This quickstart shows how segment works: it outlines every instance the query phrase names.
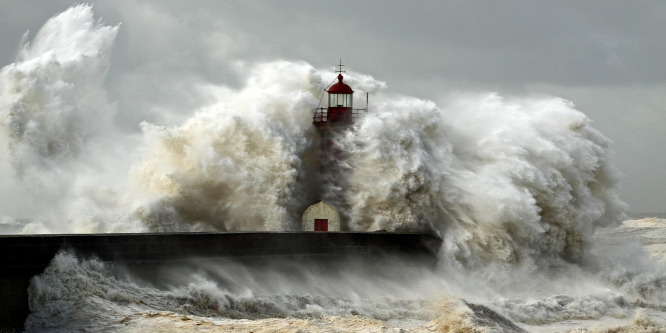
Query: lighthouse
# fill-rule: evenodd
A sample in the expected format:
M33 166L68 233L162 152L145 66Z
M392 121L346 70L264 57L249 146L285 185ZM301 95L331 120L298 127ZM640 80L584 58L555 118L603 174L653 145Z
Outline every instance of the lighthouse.
M313 123L320 134L321 138L321 159L320 167L325 168L330 165L331 159L336 157L342 152L333 143L334 136L346 130L358 119L367 113L367 92L366 95L366 108L353 109L353 89L343 81L344 65L340 62L336 71L337 75L335 82L330 84L325 91L327 94L327 107L318 107L314 110Z
M341 68L345 66L340 62L336 71L337 75L336 80L325 90L327 94L327 107L317 107L314 112L313 123L318 130L322 137L322 147L326 151L330 152L331 146L330 140L332 135L351 126L355 120L367 113L367 92L366 95L366 108L362 109L353 109L353 96L354 92L352 88L344 82L342 73L346 72Z
M343 152L335 143L335 138L345 131L349 130L355 121L367 113L367 92L366 96L366 108L353 109L353 98L354 90L344 82L343 71L344 66L341 61L336 71L337 77L325 90L327 97L327 107L318 107L314 110L313 123L320 135L321 141L319 159L319 169L321 181L321 196L319 201L307 208L302 217L302 231L340 231L341 218L335 205L345 205L344 196L344 191L347 186L340 175L339 164L344 159ZM332 202L325 202L325 200L332 200Z

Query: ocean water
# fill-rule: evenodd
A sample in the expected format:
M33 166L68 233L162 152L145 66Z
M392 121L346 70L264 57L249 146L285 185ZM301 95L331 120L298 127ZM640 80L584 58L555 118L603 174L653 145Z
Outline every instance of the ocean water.
M335 265L282 261L253 264L222 260L195 260L149 273L64 252L56 256L44 273L33 278L29 289L31 314L26 322L27 331L90 331L385 332L662 332L666 326L666 267L664 261L664 215L627 217L627 207L618 196L619 173L612 164L612 144L573 103L559 98L506 98L494 93L459 95L444 104L385 92L386 84L362 73L347 71L344 82L372 94L369 113L334 140L341 151L335 176L340 186L326 180L334 176L317 170L318 135L310 120L323 89L336 75L303 62L287 61L247 64L239 70L245 79L241 88L198 81L185 86L207 103L193 110L159 109L162 121L141 122L140 131L130 132L117 126L120 111L104 83L120 26L108 26L95 18L91 5L77 5L53 17L31 38L27 37L14 62L0 69L0 210L1 233L66 233L176 231L299 230L301 212L320 197L339 208L347 231L418 231L435 233L445 240L436 269L427 269L395 257L373 263L344 262Z
M94 259L82 259L71 253L58 253L45 272L32 278L29 291L31 313L26 322L26 330L60 332L105 330L123 332L155 331L172 332L444 332L660 332L666 331L665 283L666 245L666 220L654 218L625 221L621 226L599 229L593 238L595 261L594 265L569 264L536 271L510 267L503 272L484 270L464 271L442 262L435 269L394 257L371 263L358 261L324 263L269 259L250 263L224 259L193 260L145 272L116 263L104 263Z

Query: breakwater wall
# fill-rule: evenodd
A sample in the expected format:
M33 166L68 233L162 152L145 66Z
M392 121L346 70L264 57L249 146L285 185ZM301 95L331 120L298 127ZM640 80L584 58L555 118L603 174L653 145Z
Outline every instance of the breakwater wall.
M0 325L7 329L20 329L29 312L27 290L31 277L42 272L58 251L69 250L83 256L93 256L109 262L121 262L129 267L160 265L193 258L233 257L242 260L271 257L316 258L342 258L347 257L371 259L376 256L391 255L409 256L434 265L436 253L441 245L441 239L428 234L375 232L368 233L328 232L234 232L230 233L165 233L109 234L41 235L0 235L0 311Z

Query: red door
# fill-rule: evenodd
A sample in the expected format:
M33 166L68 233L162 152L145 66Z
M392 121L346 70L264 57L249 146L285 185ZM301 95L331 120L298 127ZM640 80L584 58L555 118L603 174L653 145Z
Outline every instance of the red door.
M326 219L315 219L315 224L314 231L328 231L328 220Z

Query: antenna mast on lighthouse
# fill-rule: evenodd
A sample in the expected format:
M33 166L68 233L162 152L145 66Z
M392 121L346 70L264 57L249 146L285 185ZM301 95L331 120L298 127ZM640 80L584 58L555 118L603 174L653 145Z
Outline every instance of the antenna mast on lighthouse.
M347 72L342 70L342 67L346 66L342 64L341 59L340 57L340 61L339 65L337 65L335 66L339 68L335 71L338 73L343 74L341 73L345 73Z

